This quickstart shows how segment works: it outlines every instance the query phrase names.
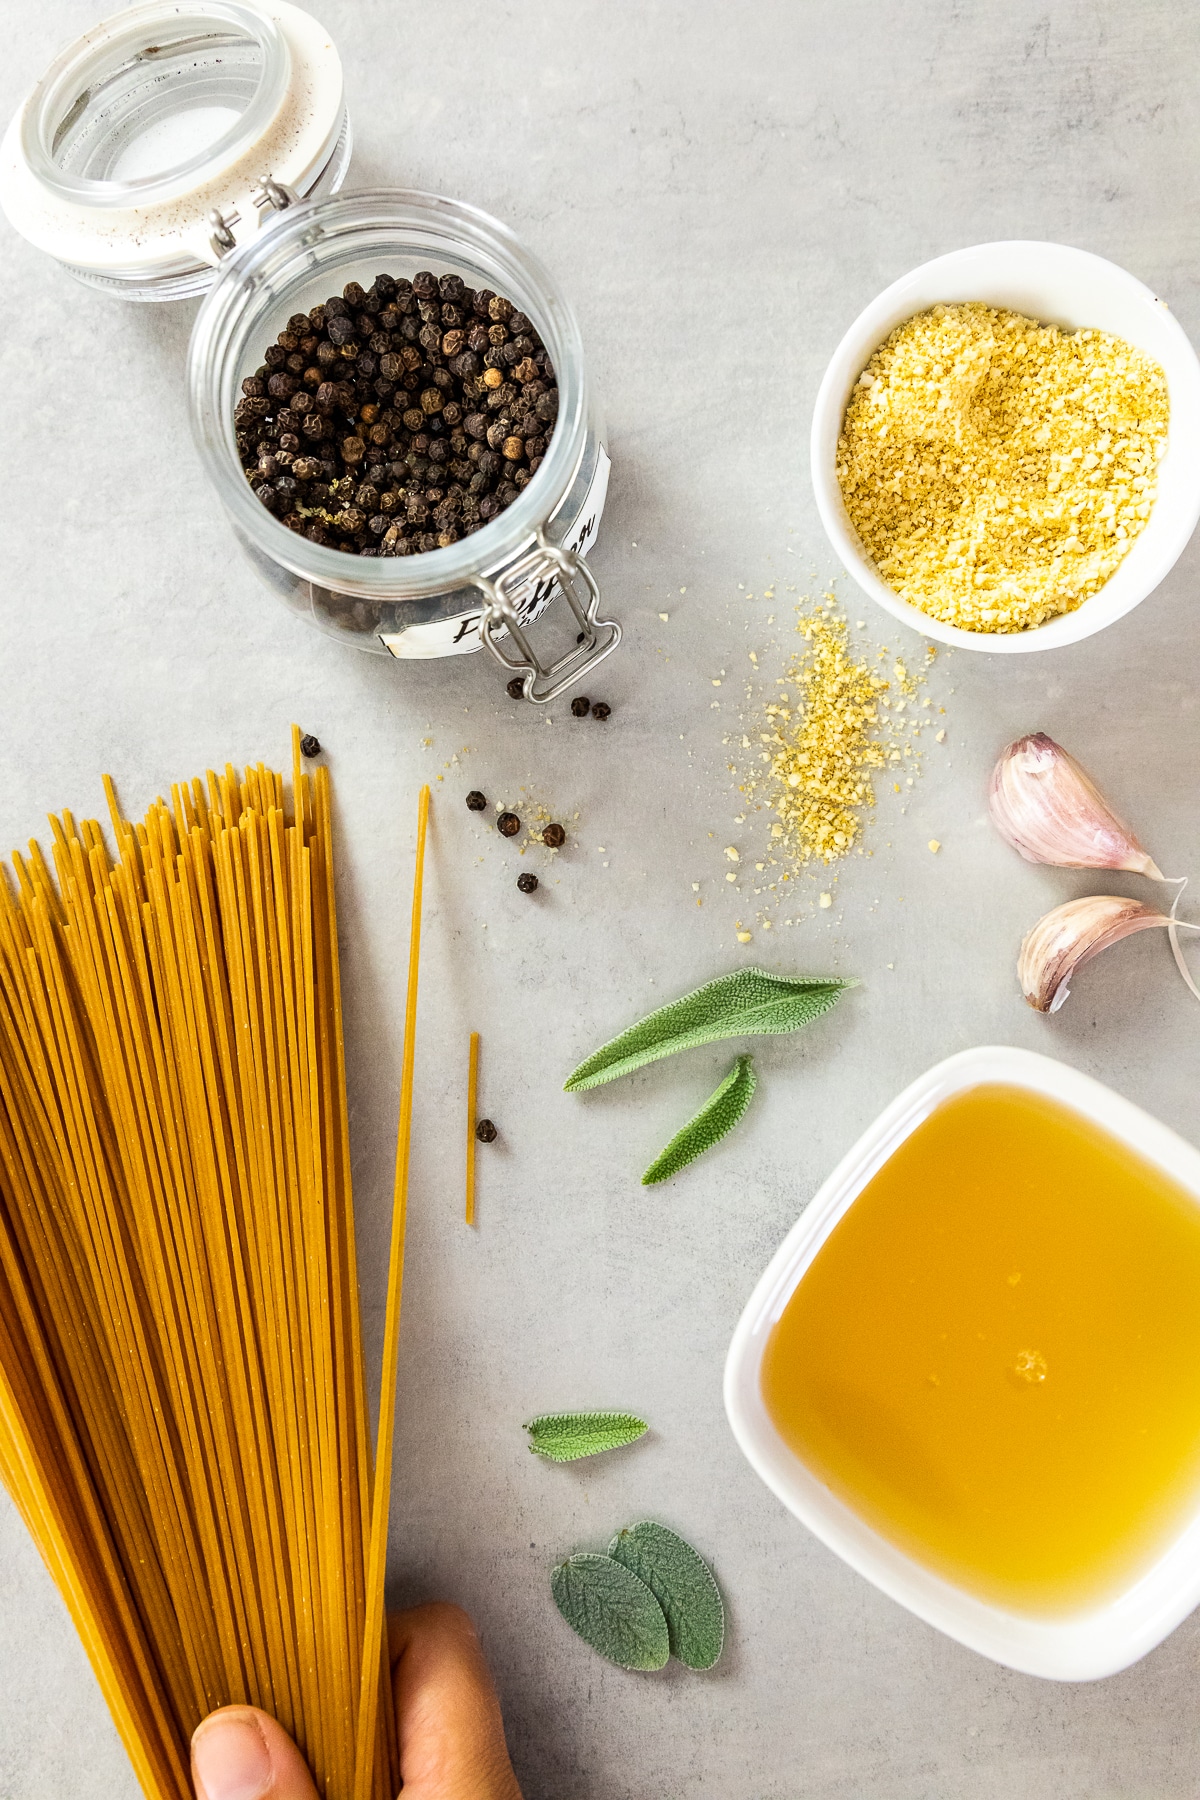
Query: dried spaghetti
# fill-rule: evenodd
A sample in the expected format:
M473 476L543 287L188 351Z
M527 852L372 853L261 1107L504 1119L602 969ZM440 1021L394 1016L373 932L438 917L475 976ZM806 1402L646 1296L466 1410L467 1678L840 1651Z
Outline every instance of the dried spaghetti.
M204 1714L229 1701L263 1706L296 1738L328 1800L352 1795L368 1602L366 1562L372 1486L354 1242L328 776L301 772L295 740L292 816L286 814L282 778L261 766L176 787L135 826L121 818L109 783L115 859L97 822L53 819L53 871L35 843L0 885L0 1471L69 1607L144 1790L154 1800L189 1800L189 1735ZM381 1652L367 1787L372 1800L397 1792L390 1689Z

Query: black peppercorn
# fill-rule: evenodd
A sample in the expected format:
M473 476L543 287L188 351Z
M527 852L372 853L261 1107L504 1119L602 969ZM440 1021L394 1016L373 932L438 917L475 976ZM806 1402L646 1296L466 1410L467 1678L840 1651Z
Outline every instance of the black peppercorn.
M491 1120L485 1118L478 1121L475 1130L476 1139L484 1144L494 1142L498 1135L497 1128Z
M319 740L313 734L306 734L301 737L299 746L302 754L307 758L312 758L320 754L321 748Z
M471 790L466 797L466 804L469 809L476 812L484 810L487 804L485 795L478 790Z
M591 714L593 718L600 720L604 720L608 719L611 713L611 708L607 703L601 702L596 702L591 709Z
M589 700L582 696L578 696L571 702L571 713L578 718L586 717L591 709Z
M539 885L537 876L526 872L518 876L516 885L522 893L532 893L536 891Z
M511 679L507 684L507 692L511 698L516 699L524 698L524 677L517 676Z
M506 837L512 837L520 831L520 820L517 815L509 811L504 811L497 817L497 830Z
M542 843L553 850L562 847L566 839L566 832L560 823L550 823L545 826L542 833Z
M503 296L465 286L462 277L421 271L411 282L380 273L368 289L354 281L306 314L295 313L242 384L234 417L238 454L253 491L288 528L352 554L412 554L446 546L484 526L517 497L544 458L557 404L552 365L533 325ZM425 531L391 535L390 514ZM327 510L333 520L298 511L299 505ZM402 491L394 501L384 501L386 480ZM304 484L300 492L275 483L292 478Z

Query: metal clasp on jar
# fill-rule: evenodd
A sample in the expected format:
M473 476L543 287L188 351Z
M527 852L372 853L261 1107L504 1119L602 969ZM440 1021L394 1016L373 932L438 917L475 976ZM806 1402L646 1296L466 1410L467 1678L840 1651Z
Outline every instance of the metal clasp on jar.
M478 574L472 578L486 599L480 625L480 637L493 656L512 676L523 677L524 698L540 705L554 699L615 650L623 635L619 623L597 618L600 596L599 585L582 555L551 543L539 528L534 546L493 580ZM540 583L556 583L581 629L576 646L547 666L528 640L525 626L538 604ZM516 658L506 652L503 633L520 654ZM586 591L586 605L580 596L577 584L581 582ZM528 591L523 602L520 597L522 588Z
M266 175L250 191L250 201L257 230L266 207L277 213L298 201L299 196L293 188ZM237 207L229 207L223 212L215 207L208 215L208 222L211 227L209 242L214 258L218 260L240 246L234 229L242 222L242 215Z

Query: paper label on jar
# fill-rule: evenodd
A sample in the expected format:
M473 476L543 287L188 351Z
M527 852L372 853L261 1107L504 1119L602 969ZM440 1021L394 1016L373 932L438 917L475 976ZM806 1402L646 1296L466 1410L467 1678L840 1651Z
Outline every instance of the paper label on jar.
M402 659L430 659L475 652L483 646L479 630L484 611L480 608L446 619L411 626L400 632L379 632L380 641L393 656ZM603 444L598 449L597 465L577 521L564 541L564 549L584 554L594 544L606 497L611 463ZM551 575L524 582L511 593L521 625L528 625L538 618L558 591L557 578Z

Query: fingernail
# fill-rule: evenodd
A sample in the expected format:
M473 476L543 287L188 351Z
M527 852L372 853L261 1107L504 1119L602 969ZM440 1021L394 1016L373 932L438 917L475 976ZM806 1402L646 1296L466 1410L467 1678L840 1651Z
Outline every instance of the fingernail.
M193 1735L191 1747L193 1771L202 1800L258 1800L268 1793L272 1778L271 1758L264 1738L256 1723L244 1715L228 1713L214 1715L202 1722Z

